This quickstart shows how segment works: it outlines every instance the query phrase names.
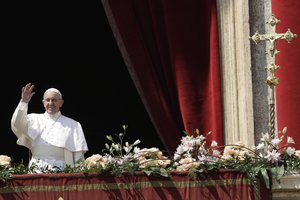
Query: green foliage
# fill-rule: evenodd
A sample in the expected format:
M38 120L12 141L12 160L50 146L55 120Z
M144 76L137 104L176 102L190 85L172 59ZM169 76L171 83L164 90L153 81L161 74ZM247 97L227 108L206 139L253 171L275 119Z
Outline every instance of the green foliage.
M11 168L9 167L0 165L0 180L3 182L7 182L7 180L9 180L12 176L12 171L10 170Z
M24 165L23 162L19 162L21 163L13 163L9 165L0 165L0 179L2 182L6 182L10 179L11 179L13 174L28 174L30 170L27 165Z
M153 167L148 167L144 169L141 170L145 173L145 174L149 176L152 175L156 176L169 177L169 175L170 175L168 170L164 168L160 167L155 167L151 166Z
M138 166L136 162L137 161L131 160L125 160L121 165L117 165L113 163L108 165L106 169L109 172L113 175L117 176L121 176L125 173L133 174L134 172L138 170Z

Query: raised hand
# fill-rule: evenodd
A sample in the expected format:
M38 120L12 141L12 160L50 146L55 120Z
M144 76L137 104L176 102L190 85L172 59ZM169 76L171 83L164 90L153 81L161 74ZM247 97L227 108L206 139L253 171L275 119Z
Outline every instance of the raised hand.
M36 93L34 92L33 91L34 85L30 84L32 83L27 83L23 88L22 86L22 90L21 99L22 101L27 103L31 100L32 96Z

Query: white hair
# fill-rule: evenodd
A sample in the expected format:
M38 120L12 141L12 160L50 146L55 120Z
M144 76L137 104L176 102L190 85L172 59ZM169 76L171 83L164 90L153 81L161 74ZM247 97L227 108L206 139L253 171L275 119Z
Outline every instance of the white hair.
M44 93L45 96L45 93L50 92L54 92L60 95L60 98L62 98L62 94L61 93L58 89L54 88L51 88L47 89Z

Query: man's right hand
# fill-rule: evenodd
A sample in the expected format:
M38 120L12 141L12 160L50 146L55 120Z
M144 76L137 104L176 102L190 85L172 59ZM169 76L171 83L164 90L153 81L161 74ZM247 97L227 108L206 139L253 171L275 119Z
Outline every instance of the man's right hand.
M36 93L34 92L33 91L34 85L30 84L32 83L28 83L23 87L22 88L21 101L24 102L28 103L31 100L32 96Z

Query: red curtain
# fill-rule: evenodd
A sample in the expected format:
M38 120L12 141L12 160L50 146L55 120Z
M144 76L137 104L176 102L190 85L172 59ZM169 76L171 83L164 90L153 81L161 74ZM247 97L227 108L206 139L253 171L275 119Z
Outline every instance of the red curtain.
M276 48L280 53L276 57L276 63L281 67L276 72L277 77L280 79L280 84L276 88L278 123L278 127L280 131L285 127L287 127L287 135L293 137L296 143L300 145L300 104L299 106L300 98L300 37L299 39L300 33L300 0L272 0L272 12L275 16L280 22L277 26L277 33L284 33L290 28L293 33L298 35L298 37L293 39L290 44L285 40L278 40ZM299 149L299 145L297 148Z
M210 0L203 1L195 0L186 1L178 0L166 0L162 1L150 0L126 0L121 1L115 0L102 0L106 14L130 74L149 115L162 141L169 153L174 151L179 144L184 131L192 133L197 129L204 134L213 131L208 141L215 140L221 145L223 144L221 94L217 21L216 0Z

